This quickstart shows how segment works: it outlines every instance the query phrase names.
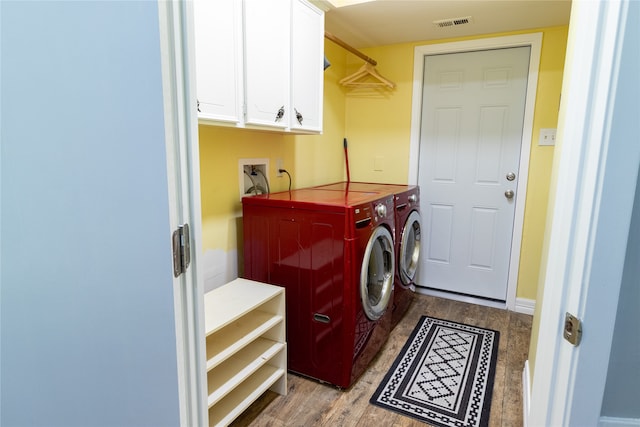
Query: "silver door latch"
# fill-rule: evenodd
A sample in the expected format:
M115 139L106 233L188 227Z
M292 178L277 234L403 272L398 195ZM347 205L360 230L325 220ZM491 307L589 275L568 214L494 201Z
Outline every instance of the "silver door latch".
M565 315L565 319L563 336L568 342L575 346L578 346L580 342L582 333L582 325L580 319L574 316L567 312Z

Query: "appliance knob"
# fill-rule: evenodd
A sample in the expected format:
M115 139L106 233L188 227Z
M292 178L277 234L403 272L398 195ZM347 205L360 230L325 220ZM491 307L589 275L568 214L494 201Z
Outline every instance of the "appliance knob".
M387 208L386 205L382 204L378 204L375 208L375 210L378 216L381 217L386 217L387 212Z
M408 198L409 202L414 203L416 203L418 199L417 195L415 194L411 194Z

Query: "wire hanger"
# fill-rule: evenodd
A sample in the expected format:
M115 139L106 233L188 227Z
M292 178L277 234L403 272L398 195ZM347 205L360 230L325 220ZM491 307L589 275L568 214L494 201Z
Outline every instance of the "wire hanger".
M353 74L344 78L338 82L344 86L351 87L385 87L393 89L396 85L391 81L379 74L375 68L378 62L354 48L332 34L325 31L325 38L329 39L345 49L366 61L364 65L357 71Z

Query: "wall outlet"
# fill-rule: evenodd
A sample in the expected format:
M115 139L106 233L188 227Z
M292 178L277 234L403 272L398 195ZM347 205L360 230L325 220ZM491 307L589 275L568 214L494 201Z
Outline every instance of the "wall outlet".
M278 177L282 177L283 175L283 173L279 171L284 168L283 163L283 159L279 158L277 159L276 160L276 176Z
M555 145L556 137L556 133L557 129L553 128L542 128L544 129L540 129L539 141L539 145L542 146L551 146Z

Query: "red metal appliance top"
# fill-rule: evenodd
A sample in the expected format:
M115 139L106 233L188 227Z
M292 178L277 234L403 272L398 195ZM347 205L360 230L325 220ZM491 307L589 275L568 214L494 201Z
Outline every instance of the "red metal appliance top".
M345 191L359 191L378 192L382 195L389 194L396 194L414 189L418 186L414 185L388 184L380 183L352 182L345 182L340 182L312 187L314 189L322 190Z
M303 208L328 211L340 212L347 208L351 208L378 201L385 198L391 194L386 194L376 191L355 191L350 188L349 191L342 191L306 188L296 190L246 197L242 199L243 204L290 208Z

